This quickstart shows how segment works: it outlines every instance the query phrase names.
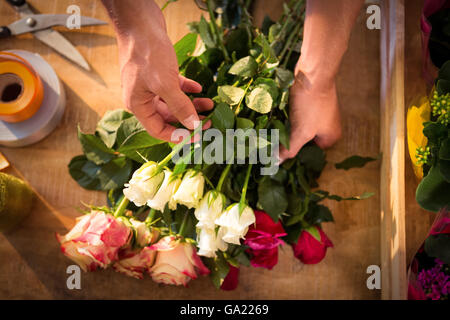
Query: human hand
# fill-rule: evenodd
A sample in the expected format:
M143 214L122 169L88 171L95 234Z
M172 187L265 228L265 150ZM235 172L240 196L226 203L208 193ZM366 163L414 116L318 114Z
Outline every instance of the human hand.
M176 55L172 44L167 34L164 18L158 6L152 1L145 0L125 1L110 1L104 0L114 24L117 34L123 96L126 107L132 111L152 137L173 142L180 142L180 135L173 136L175 129L170 123L179 121L188 129L193 130L196 121L200 121L197 112L213 109L213 101L206 98L195 98L192 102L185 93L198 93L202 91L201 85L180 75Z
M327 148L333 145L341 136L341 132L340 117L337 96L336 87L334 79L325 83L318 84L311 81L302 73L298 73L295 81L290 90L290 121L291 125L290 142L290 150L281 147L279 156L281 163L288 158L295 157L302 147L308 142L313 139L321 148Z

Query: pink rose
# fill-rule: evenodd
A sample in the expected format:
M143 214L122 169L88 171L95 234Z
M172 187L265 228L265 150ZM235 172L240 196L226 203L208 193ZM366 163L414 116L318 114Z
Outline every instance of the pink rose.
M111 215L100 211L91 211L91 213L78 218L76 224L71 231L64 236L56 234L57 239L61 245L61 249L64 254L79 265L85 271L94 271L98 267L105 268L112 262L118 259L118 250L128 243L132 234L130 229L122 222Z
M186 286L189 281L197 278L197 273L201 275L206 275L210 272L205 266L197 254L193 245L182 241L174 236L166 236L149 248L157 251L156 262L150 270L150 273L154 281L158 283L177 285L182 285Z
M153 264L156 252L149 247L145 247L138 250L133 250L129 248L120 252L119 255L119 260L113 264L113 269L116 271L135 278L139 279L143 279L143 275Z
M296 244L292 245L294 252L295 257L297 258L305 264L317 264L325 257L326 253L328 247L333 247L332 243L320 227L316 226L312 226L309 231L305 230L302 231ZM314 236L310 233L316 233L316 236L320 236L320 241Z
M129 276L139 279L143 279L143 274L150 269L153 264L156 255L156 251L147 246L143 248L132 248L130 245L125 248L120 250L119 253L118 261L114 262L113 266L114 270ZM143 228L141 224L136 231L136 242L139 246L142 243L151 244L157 239L159 232L155 229L151 230L147 227ZM146 239L144 242L138 240ZM142 233L146 237L141 237Z
M231 265L229 265L230 269L221 286L220 289L227 291L235 290L237 288L239 280L239 275L240 269L235 267Z
M284 243L280 238L286 235L286 234L280 222L275 223L269 215L262 211L254 211L256 220L255 224L250 226L248 233L246 234L245 245L250 246L247 252L251 254L252 257L250 262L253 267L262 267L270 270L278 263L278 246Z

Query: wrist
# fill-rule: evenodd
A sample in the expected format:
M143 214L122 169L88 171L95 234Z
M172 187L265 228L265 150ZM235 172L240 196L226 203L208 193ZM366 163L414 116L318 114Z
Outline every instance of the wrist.
M335 89L335 81L336 75L331 73L327 71L323 71L319 69L312 69L304 68L301 63L298 63L294 71L295 81L301 83L302 87L310 91L324 92L328 92Z

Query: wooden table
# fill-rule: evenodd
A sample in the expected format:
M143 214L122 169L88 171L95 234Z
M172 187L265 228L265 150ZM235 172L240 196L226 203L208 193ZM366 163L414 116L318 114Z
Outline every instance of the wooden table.
M64 84L67 95L67 108L62 122L50 136L35 145L19 149L0 148L13 165L6 171L22 178L32 186L38 197L31 215L18 230L10 234L0 234L0 298L7 299L269 299L380 299L380 290L369 290L366 286L366 267L380 264L380 235L379 162L372 163L364 168L348 172L336 170L332 164L354 154L375 156L379 153L380 135L379 88L379 31L366 29L366 12L362 10L354 30L338 78L339 99L342 107L343 139L328 152L328 164L320 180L322 189L346 196L361 194L366 191L374 191L377 195L365 201L333 202L328 203L335 216L336 223L323 225L336 247L329 250L324 261L317 265L303 265L293 257L291 248L285 245L280 253L279 264L271 271L242 267L239 288L232 292L216 291L207 277L191 282L188 289L180 287L166 287L155 284L148 276L143 280L128 278L111 270L82 274L82 290L69 290L66 286L66 268L73 263L61 254L54 233L64 233L73 226L81 202L99 205L106 203L104 193L83 190L69 175L67 165L72 157L82 152L76 134L77 123L85 132L93 132L100 117L109 109L122 108L116 41L111 26L90 27L72 31L60 30L78 49L92 67L93 72L85 72L28 35L0 41L0 50L19 49L37 52L51 64ZM172 42L180 39L187 31L186 23L200 18L201 13L191 0L180 0L168 7L164 13ZM409 259L429 228L429 219L413 205L414 225L409 225L407 232L413 240L407 240ZM51 1L29 0L35 9L43 13L65 13L67 6L75 2L67 0ZM260 25L265 11L275 19L281 12L280 1L257 1L255 22ZM78 0L82 15L108 20L100 1ZM20 18L4 1L0 0L0 17L3 25Z

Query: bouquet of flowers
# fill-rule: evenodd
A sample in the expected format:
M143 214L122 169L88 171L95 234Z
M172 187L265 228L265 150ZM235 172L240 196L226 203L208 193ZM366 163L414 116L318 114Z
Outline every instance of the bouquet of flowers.
M147 273L158 283L184 285L199 275L210 274L214 286L227 290L236 288L240 265L272 269L278 262L278 247L285 243L292 245L295 256L304 263L314 264L321 261L332 244L321 228L321 223L334 221L330 210L321 203L324 199L340 200L358 200L370 197L372 193L346 198L318 189L317 179L326 165L325 152L312 142L306 145L297 156L279 165L277 157L279 142L289 149L289 89L294 80L293 69L299 54L297 46L301 40L305 5L303 0L290 0L278 23L266 18L261 31L253 26L248 6L241 1L210 1L206 2L210 19L190 23L191 32L175 44L180 73L202 84L203 91L192 97L210 97L215 103L214 111L205 113L203 121L191 135L180 129L183 141L177 145L152 138L133 115L123 110L110 111L99 121L95 134L78 133L84 154L73 158L69 166L70 174L83 188L108 191L108 207L92 207L66 236L57 236L64 254L89 271L110 266L119 272L138 278ZM335 166L342 169L361 166L375 158L352 156ZM213 123L210 129L202 131L202 124L209 120Z

